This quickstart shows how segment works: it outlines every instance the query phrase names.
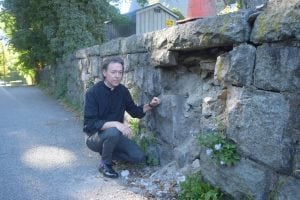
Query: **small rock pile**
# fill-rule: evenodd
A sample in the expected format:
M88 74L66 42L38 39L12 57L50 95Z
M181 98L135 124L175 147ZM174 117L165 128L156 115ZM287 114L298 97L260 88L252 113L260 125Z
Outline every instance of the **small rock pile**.
M186 170L179 170L177 166L175 161L171 162L163 167L162 168L158 167L143 166L143 167L134 166L122 165L118 167L120 171L120 182L134 192L142 195L148 199L177 199L178 195L180 191L180 183L185 181L186 177L184 171Z

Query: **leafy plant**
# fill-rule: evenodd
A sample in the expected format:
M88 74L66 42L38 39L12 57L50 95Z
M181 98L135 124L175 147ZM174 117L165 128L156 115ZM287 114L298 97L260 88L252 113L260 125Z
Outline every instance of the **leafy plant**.
M240 157L237 152L237 148L233 141L232 141L228 139L223 135L219 133L208 133L204 134L200 134L198 138L200 145L206 146L208 148L206 151L207 155L212 157L212 158L216 160L222 165L230 166L235 164L236 162L240 160Z
M129 126L131 127L132 133L132 140L133 140L139 145L146 155L146 162L147 164L152 166L159 165L159 159L147 152L150 145L152 145L156 143L156 139L153 134L146 135L142 135L141 132L145 132L145 129L141 128L140 129L139 119L133 118L129 120Z
M129 125L132 131L133 137L136 137L140 135L139 132L140 132L139 128L140 130L139 125L139 119L135 118L131 118L129 121Z
M193 174L195 175L188 176L186 180L180 184L180 187L181 191L179 195L179 199L182 200L196 200L200 199L207 200L217 200L221 198L223 194L222 193L218 188L216 188L209 184L203 182L200 174Z
M89 78L86 82L86 89L90 88L91 87L95 84L95 81L93 77Z

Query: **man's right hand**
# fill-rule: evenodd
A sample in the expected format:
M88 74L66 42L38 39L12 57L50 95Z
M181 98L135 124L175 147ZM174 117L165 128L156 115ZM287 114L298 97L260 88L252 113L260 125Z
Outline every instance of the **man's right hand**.
M132 132L131 128L126 124L125 124L118 122L117 123L116 127L121 133L122 131L123 135L128 136L130 136Z

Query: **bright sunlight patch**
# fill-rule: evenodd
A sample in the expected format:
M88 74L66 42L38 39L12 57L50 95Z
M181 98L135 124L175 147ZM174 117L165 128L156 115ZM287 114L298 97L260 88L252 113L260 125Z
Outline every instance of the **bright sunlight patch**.
M63 168L69 167L73 164L72 163L76 161L76 156L70 151L62 148L47 146L39 146L30 149L26 151L22 157L22 161L28 166L40 169L44 169Z

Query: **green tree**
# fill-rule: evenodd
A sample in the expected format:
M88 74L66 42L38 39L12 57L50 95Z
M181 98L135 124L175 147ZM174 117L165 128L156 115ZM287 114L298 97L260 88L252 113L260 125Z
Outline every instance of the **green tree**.
M6 61L7 60L6 57L6 49L2 42L0 42L0 80L2 80L6 81L6 77L9 71L8 72L8 67Z
M179 17L179 20L181 20L185 18L181 12L176 8L173 8L172 11L174 13Z
M38 70L46 65L55 63L57 59L62 58L77 49L90 46L104 42L104 21L109 20L117 20L119 16L118 10L109 4L110 0L51 0L47 1L39 0L5 0L3 4L4 8L1 12L1 21L5 23L1 28L4 30L10 39L10 43L19 54L19 61L18 65L22 67L26 71Z

